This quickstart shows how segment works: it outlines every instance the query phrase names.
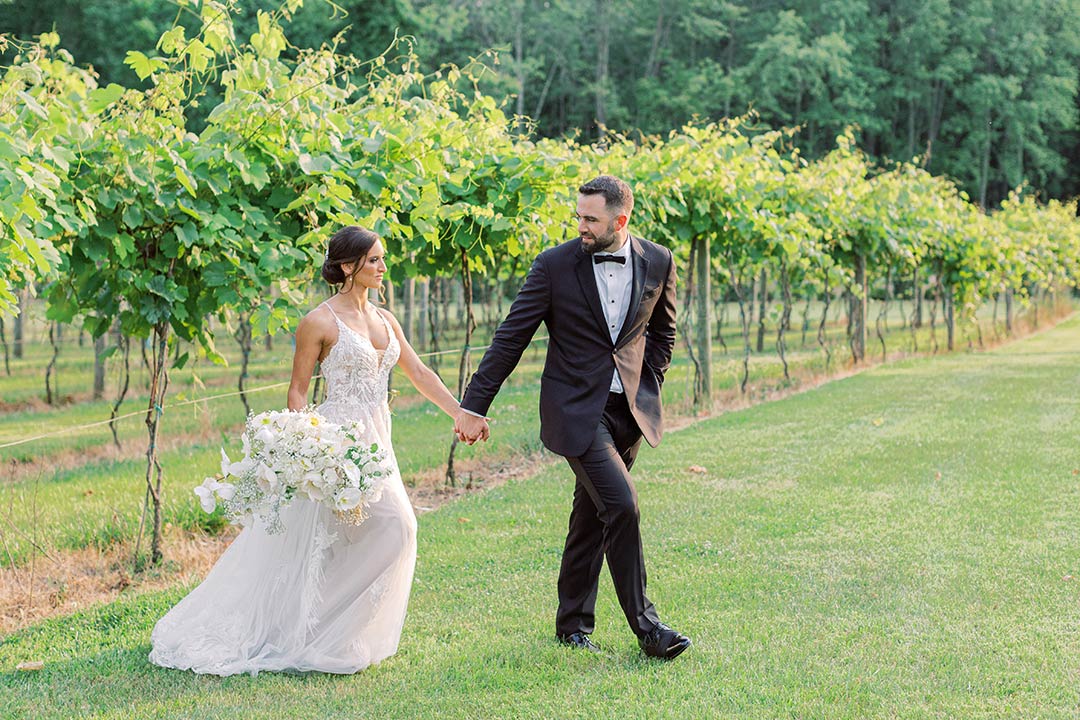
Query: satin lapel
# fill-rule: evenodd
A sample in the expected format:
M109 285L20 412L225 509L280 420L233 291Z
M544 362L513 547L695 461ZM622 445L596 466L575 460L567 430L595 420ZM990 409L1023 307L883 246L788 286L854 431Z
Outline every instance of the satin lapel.
M592 257L579 248L576 269L577 278L588 306L605 338L610 338L610 336L602 308L594 274Z
M633 276L631 284L631 294L626 316L616 342L616 347L622 344L629 329L633 326L640 304L649 263L638 240L631 236L629 240L631 247L630 255L633 267Z

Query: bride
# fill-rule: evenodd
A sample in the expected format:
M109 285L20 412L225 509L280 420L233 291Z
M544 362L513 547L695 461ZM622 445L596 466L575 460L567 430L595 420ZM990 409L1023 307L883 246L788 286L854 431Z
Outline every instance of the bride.
M391 421L387 401L388 377L395 363L424 396L457 421L462 409L437 375L424 365L409 344L394 316L368 302L368 290L381 287L386 267L383 247L376 233L350 225L331 237L322 271L323 279L339 287L337 294L307 314L298 325L288 405L290 410L303 409L316 361L320 362L327 385L327 399L317 410L333 422L362 421L366 433L361 441L377 443L390 453L392 472L378 480L382 493L367 509L367 518L358 526L342 523L328 507L299 496L280 513L286 531L272 536L258 524L245 528L215 564L204 581L158 621L152 633L150 662L161 666L223 676L264 671L316 671L351 674L393 655L397 650L412 581L416 554L416 521L391 449Z

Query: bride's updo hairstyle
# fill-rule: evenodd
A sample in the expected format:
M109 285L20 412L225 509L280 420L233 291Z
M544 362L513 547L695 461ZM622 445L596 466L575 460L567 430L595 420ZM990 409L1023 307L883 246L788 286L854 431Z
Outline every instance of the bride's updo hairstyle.
M333 285L344 285L348 279L341 266L344 264L355 263L354 274L359 271L372 246L379 240L379 236L372 231L355 226L346 226L335 233L330 239L321 272L323 279Z

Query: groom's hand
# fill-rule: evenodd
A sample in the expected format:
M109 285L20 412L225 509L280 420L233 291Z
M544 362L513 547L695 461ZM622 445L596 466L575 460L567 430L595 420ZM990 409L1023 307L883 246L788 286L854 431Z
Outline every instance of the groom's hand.
M478 440L486 441L490 435L490 428L488 422L488 418L474 415L464 411L459 411L455 420L454 430L459 439L469 445L473 444Z

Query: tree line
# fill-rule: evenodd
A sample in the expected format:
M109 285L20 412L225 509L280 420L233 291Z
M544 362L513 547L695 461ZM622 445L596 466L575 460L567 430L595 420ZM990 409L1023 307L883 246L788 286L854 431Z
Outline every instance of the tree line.
M766 128L799 127L798 143L806 157L819 158L831 150L834 136L854 126L859 147L877 162L908 161L916 156L931 173L952 178L983 207L994 207L1023 183L1049 197L1066 198L1080 194L1080 99L1076 68L1080 63L1080 0L899 0L759 1L737 0L517 0L399 0L383 2L309 0L290 4L290 43L282 52L295 60L305 48L332 47L338 52L364 58L380 55L398 36L413 36L420 69L428 74L448 62L461 66L489 51L498 53L478 82L503 110L520 118L519 129L545 137L579 136L594 141L606 132L662 134L694 120L715 121L753 111ZM132 83L124 60L129 49L151 54L161 33L177 22L196 28L198 18L181 5L144 0L13 0L0 15L0 31L24 37L57 30L79 66L93 65L102 82ZM279 0L246 0L233 5L236 29L243 38L258 30L258 13L276 11Z

